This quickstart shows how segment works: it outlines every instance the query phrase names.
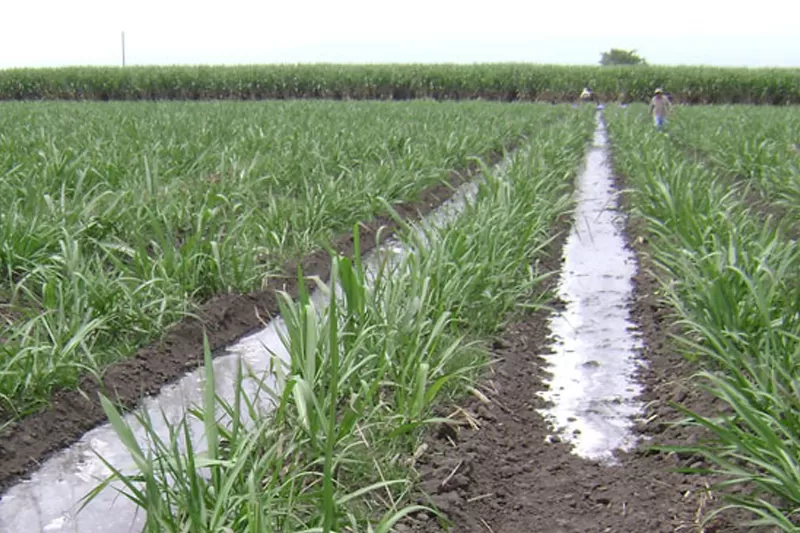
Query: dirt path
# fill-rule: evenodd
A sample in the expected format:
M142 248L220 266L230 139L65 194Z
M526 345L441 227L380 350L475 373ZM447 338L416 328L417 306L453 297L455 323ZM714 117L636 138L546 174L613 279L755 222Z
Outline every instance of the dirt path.
M687 383L695 369L670 347L670 311L656 299L657 282L649 270L645 242L639 239L643 228L627 222L626 231L640 265L634 277L630 314L643 344L640 355L647 365L636 373L645 407L644 421L634 428L641 443L630 452L617 452L614 466L584 459L572 453L568 444L549 438L553 430L539 411L549 406L537 393L546 390L549 378L544 354L552 353L548 312L542 311L529 315L508 329L492 350L499 360L483 385L488 402L472 396L461 407L473 424L463 424L457 431L441 430L427 440L428 448L418 463L423 490L432 496L433 503L452 520L452 531L460 533L589 532L651 533L684 532L735 532L748 530L734 525L742 518L724 515L701 527L701 520L720 503L706 490L711 479L674 472L676 468L703 465L699 458L646 451L648 444L685 444L701 437L701 430L671 426L668 422L681 417L668 403L673 402L706 414L719 408L712 400ZM446 531L433 517L419 513L397 530L402 533ZM564 231L553 247L549 267L556 271L566 236Z

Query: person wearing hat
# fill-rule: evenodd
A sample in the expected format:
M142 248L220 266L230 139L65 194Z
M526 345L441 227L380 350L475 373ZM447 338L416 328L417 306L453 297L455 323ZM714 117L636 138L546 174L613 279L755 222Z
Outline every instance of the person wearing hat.
M586 87L585 87L580 95L580 101L584 102L591 101L596 101L595 98L594 94L590 88Z
M654 115L655 124L659 131L663 130L667 115L671 107L671 104L669 100L664 94L662 88L657 88L655 91L649 107L649 114Z

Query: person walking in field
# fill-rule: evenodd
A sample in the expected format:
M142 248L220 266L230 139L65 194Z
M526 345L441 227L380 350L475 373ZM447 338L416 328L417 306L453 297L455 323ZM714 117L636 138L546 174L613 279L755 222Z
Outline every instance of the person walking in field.
M655 91L649 107L649 114L654 115L655 124L659 131L662 131L665 124L668 113L671 108L671 103L667 97L664 94L662 89L658 88Z
M596 101L594 94L590 88L586 87L585 87L581 93L579 98L581 102Z

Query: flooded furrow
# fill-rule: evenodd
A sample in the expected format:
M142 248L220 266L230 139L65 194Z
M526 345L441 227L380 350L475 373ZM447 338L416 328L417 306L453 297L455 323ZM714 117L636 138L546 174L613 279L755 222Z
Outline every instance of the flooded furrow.
M0 532L29 533L43 532L84 533L124 532L137 533L143 530L145 516L132 502L118 492L119 484L107 488L79 513L81 499L112 472L98 455L123 472L135 472L132 458L109 424L105 424L86 433L78 442L49 459L30 478L9 489L0 500ZM277 316L261 330L242 339L213 360L217 393L224 401L232 402L235 395L234 385L240 368L245 368L244 390L265 414L273 406L271 398L265 391L277 389L276 367L288 364L288 353L281 339L286 323ZM161 438L168 439L169 428L184 419L188 409L203 404L206 372L203 366L186 375L177 382L164 388L158 396L144 399L138 410L147 413L153 428ZM420 229L441 227L451 222L477 194L479 182L475 181L464 185L448 200L421 221ZM362 258L368 274L384 261L395 261L405 253L405 248L395 239L389 239L380 248ZM203 423L190 417L188 426L196 454L205 451ZM147 432L131 413L125 416L139 442L146 442ZM317 309L327 305L327 297L323 291L316 290L310 295ZM500 174L509 162L508 157L492 169Z
M641 345L630 317L629 305L633 290L632 280L637 268L634 254L626 245L622 212L617 211L617 201L608 154L606 131L602 111L598 111L595 135L577 186L577 206L573 228L564 247L564 261L557 294L564 305L564 310L551 316L552 353L545 355L552 376L548 383L549 389L540 394L551 403L542 413L552 425L555 438L569 442L577 455L593 460L612 461L614 449L630 449L636 442L630 428L642 407L636 399L641 390L633 377L640 363L636 356Z

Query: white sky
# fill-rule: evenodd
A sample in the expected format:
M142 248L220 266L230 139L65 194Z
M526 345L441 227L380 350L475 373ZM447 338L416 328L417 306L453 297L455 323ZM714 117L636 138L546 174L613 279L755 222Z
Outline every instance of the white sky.
M800 66L800 0L727 0L674 0L666 2L621 0L576 0L572 1L498 0L479 2L467 0L331 0L226 0L212 3L204 0L51 0L27 1L1 0L0 13L0 68L76 65L119 65L121 61L120 32L125 30L127 64L204 64L337 62L345 63L446 62L466 63L516 61L569 64L597 64L601 52L613 48L635 49L652 64L701 64L735 66Z

